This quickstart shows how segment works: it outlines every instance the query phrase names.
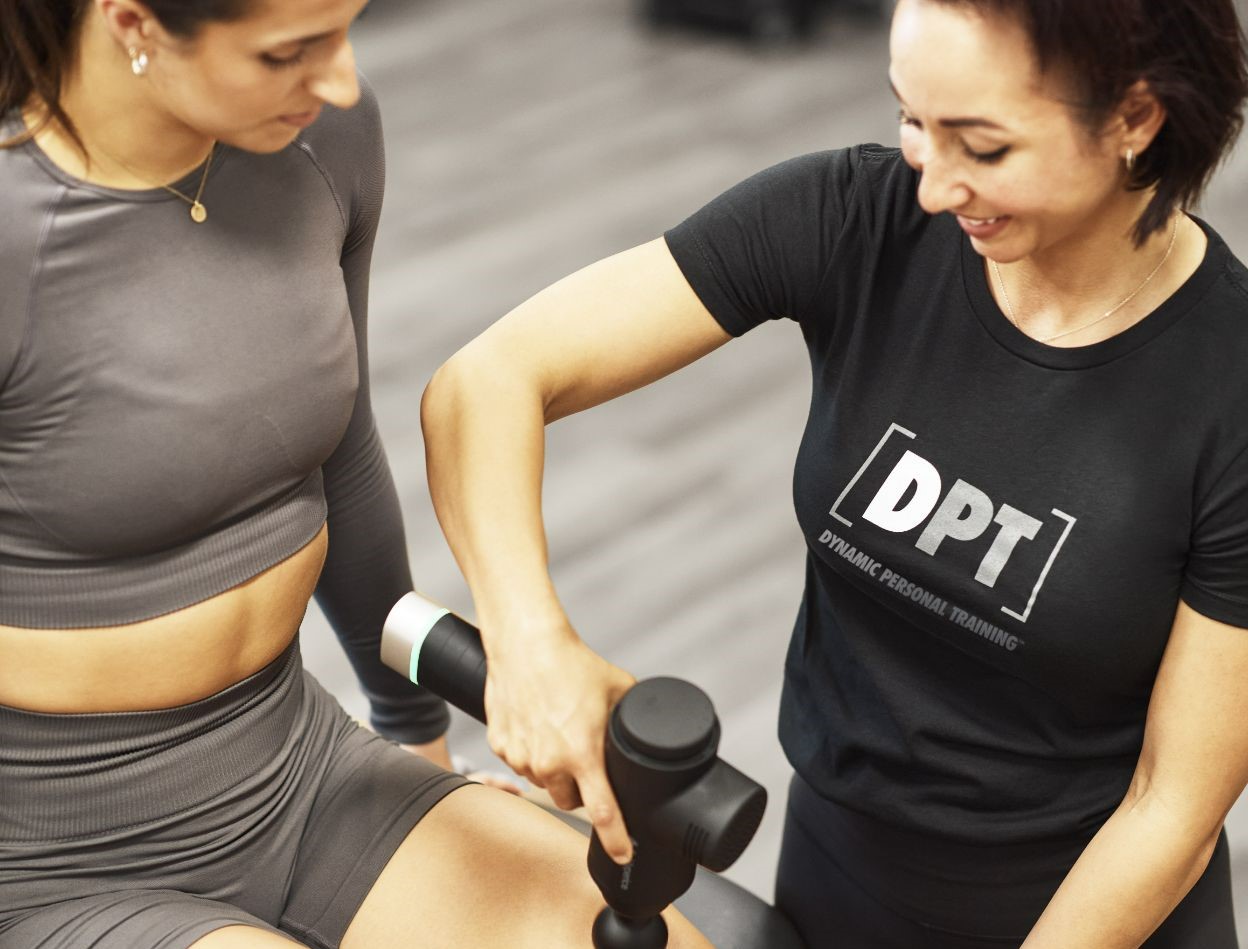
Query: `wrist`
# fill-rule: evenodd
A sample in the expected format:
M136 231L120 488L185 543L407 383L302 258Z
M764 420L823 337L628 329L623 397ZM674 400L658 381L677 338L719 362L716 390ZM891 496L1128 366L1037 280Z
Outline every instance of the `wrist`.
M580 641L551 587L536 594L516 595L474 599L478 620L487 654L497 651L505 652L514 647L525 648L550 644L563 644Z

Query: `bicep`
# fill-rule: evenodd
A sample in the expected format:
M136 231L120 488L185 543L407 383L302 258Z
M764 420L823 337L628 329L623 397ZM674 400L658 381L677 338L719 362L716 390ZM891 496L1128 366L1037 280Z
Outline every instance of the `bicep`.
M558 281L514 309L465 348L465 354L475 353L501 371L520 375L540 392L547 422L564 417L646 385L698 359L733 338L711 316L681 272L664 240L660 238L604 259Z
M1214 836L1248 781L1248 690L1248 630L1214 620L1180 602L1150 701L1142 753L1133 793L1191 822L1194 831Z

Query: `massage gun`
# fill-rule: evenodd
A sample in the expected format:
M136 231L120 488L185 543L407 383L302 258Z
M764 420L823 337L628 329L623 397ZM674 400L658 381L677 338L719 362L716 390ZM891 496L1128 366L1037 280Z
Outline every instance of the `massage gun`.
M662 677L637 682L616 705L610 717L605 747L607 773L635 847L632 863L621 867L608 857L595 832L591 835L587 866L607 905L594 924L594 945L600 949L660 949L667 944L666 926L658 914L691 886L697 865L721 872L736 860L755 834L765 809L766 793L761 786L717 757L720 728L711 700L696 686L679 679ZM384 626L381 650L384 663L484 723L486 659L478 630L461 618L415 593L408 593L393 607Z

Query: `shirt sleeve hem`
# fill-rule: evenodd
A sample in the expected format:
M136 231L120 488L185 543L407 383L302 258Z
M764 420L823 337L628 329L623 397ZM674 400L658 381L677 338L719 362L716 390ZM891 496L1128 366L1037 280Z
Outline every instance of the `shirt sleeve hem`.
M1181 593L1182 601L1199 613L1218 622L1248 629L1248 603L1209 592L1195 585L1189 580L1184 583Z
M664 233L663 237L679 268L696 295L719 325L733 337L740 337L754 325L721 293L710 278L705 276L711 269L706 253L697 235L688 233L679 225Z

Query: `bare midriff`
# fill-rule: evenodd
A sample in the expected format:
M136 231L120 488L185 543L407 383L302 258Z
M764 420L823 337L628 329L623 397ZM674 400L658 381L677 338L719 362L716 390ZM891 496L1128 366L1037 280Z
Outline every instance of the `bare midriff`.
M291 556L240 585L211 598L162 616L122 626L69 629L38 629L0 625L0 704L30 711L52 713L122 712L172 708L206 698L262 669L284 650L298 630L323 566L327 547L327 529L323 526L313 540Z

